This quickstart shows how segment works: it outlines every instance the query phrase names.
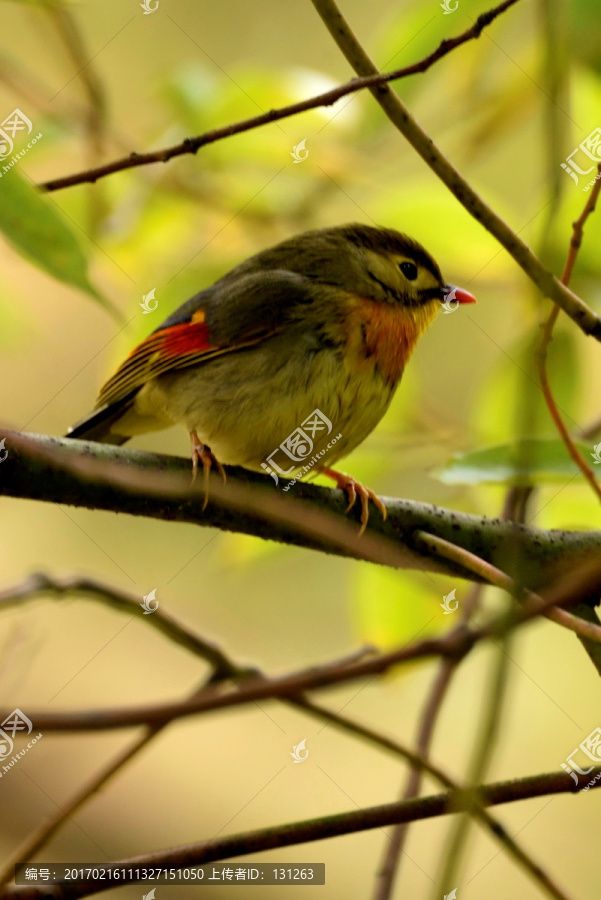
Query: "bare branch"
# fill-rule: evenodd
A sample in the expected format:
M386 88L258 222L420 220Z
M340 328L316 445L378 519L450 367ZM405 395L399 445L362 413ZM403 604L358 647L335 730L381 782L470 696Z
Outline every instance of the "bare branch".
M433 64L459 46L480 36L482 30L518 0L505 0L501 4L478 17L474 25L457 37L443 40L438 48L420 61L392 72L354 79L338 87L302 101L226 126L212 130L196 137L188 138L176 145L149 153L132 153L128 156L98 167L43 183L39 187L49 192L84 183L92 183L115 172L160 162L164 163L183 154L195 154L204 146L246 131L287 118L312 109L330 106L345 96L358 91L427 71Z
M582 597L598 596L601 592L601 566L597 560L557 582L541 597L525 603L509 616L501 615L485 625L474 628L468 627L462 622L449 632L437 638L428 638L384 654L377 654L355 662L345 660L313 667L276 678L250 677L237 684L237 689L209 697L202 696L190 701L165 703L130 709L108 709L92 711L62 713L49 713L45 711L31 711L30 716L38 729L45 731L80 731L114 729L144 724L155 725L180 717L199 714L267 699L294 698L305 692L384 673L393 667L418 659L426 659L436 656L450 659L463 657L479 641L502 637L510 630L534 619L550 607L567 601L576 602ZM0 710L0 720L9 715L10 709Z
M583 637L597 643L601 643L601 625L596 625L571 614L565 610L555 607L547 608L548 604L537 594L519 586L515 580L499 569L484 561L475 555L442 539L419 532L417 537L424 540L429 546L436 549L440 554L446 558L461 562L467 568L471 568L474 573L517 598L528 601L533 605L538 605L542 615Z
M124 869L150 867L182 868L304 843L361 832L409 821L421 821L455 812L461 807L461 794L448 792L403 802L387 804L244 833L210 841L206 841L117 861L112 864ZM569 775L562 771L485 785L479 788L482 805L486 807L544 796L577 793L578 789ZM59 885L44 888L12 887L0 893L0 900L77 900L106 890L106 880L77 885L73 884L64 888ZM591 782L600 771L601 767L597 767L590 772ZM130 883L126 873L119 885ZM591 791L601 786L601 781L591 785Z
M504 521L450 511L416 501L385 499L388 517L383 523L376 510L370 517L368 531L360 538L353 517L359 518L357 510L345 517L347 498L343 492L303 483L295 485L295 497L282 496L269 478L241 469L227 467L228 483L224 486L217 477L211 480L211 502L203 513L201 488L190 487L190 462L184 459L89 442L20 433L2 430L8 455L0 468L0 495L115 511L223 529L395 567L442 573L474 580L471 570L446 560L416 540L415 533L421 529L466 549L512 575L517 548L529 562L528 583L533 589L558 577L563 569L573 569L587 559L595 559L601 547L601 532L544 531Z
M41 594L54 594L57 598L68 593L80 594L103 602L120 612L126 611L140 616L141 597L91 578L72 576L61 579L55 578L42 573L33 573L20 583L0 590L0 609L21 604L25 600L33 599ZM206 660L214 669L214 678L233 678L251 674L257 674L255 670L233 668L231 663L219 648L181 623L161 608L157 608L152 615L144 619L145 623L159 630L170 640Z
M571 436L554 399L547 371L547 355L553 332L560 310L555 303L543 327L536 357L541 386L546 403L554 423L570 455L597 496L601 501L601 488L590 466L584 458ZM597 167L597 177L582 213L574 223L567 257L561 280L566 286L569 282L582 241L584 225L589 215L594 211L601 187L601 162Z

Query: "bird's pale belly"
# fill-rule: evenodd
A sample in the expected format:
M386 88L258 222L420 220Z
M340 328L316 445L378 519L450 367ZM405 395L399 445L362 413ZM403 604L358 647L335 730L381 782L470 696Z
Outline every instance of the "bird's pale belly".
M250 353L245 365L240 364L239 354L231 354L212 361L210 365L172 372L149 383L140 391L135 404L136 419L147 423L145 431L183 422L189 431L196 430L201 441L209 446L220 462L262 471L261 464L271 459L283 467L302 468L304 461L325 451L319 462L329 467L353 449L373 430L388 408L395 389L373 370L374 363L350 370L341 354L325 350L314 354L266 358L257 364ZM277 451L282 443L292 452ZM327 447L339 435L332 447Z

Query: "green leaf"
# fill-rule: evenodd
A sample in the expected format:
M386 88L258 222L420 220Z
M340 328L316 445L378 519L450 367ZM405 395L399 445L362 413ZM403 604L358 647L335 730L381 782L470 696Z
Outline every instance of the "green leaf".
M570 457L562 441L554 439L539 439L537 440L526 440L518 444L506 444L490 447L452 456L446 465L436 470L433 474L443 483L452 485L463 484L473 485L487 483L504 483L521 484L534 482L562 480L579 474L579 470ZM590 463L595 462L591 457L595 448L591 445L577 444L585 460Z
M18 252L37 266L65 283L83 290L115 315L121 316L110 302L99 293L89 280L87 272L87 260L77 239L65 222L55 203L43 195L14 171L14 170L0 174L0 228L7 239Z

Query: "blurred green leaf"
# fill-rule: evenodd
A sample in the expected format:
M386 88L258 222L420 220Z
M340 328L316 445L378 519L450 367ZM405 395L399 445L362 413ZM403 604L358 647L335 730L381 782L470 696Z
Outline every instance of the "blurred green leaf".
M495 446L452 456L447 464L432 473L445 484L520 483L564 479L578 474L579 470L571 459L562 441L553 439L539 439ZM584 458L589 461L593 447L582 444L577 445Z
M382 648L387 648L411 641L419 634L421 638L435 632L441 623L433 609L433 599L438 600L435 581L426 581L409 573L404 573L378 566L359 566L354 580L353 601L354 623L359 639Z
M7 239L18 252L37 266L64 283L80 288L115 314L117 310L94 287L88 279L86 258L73 232L68 228L54 203L41 195L33 186L12 171L4 174L0 182L0 228Z

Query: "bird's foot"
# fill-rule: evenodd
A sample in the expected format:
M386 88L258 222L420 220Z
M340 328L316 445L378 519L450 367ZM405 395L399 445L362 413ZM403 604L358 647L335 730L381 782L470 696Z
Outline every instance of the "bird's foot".
M358 497L361 505L361 514L360 518L361 526L359 532L359 537L363 534L366 528L369 516L369 500L371 499L375 506L380 510L384 521L387 517L387 510L382 500L371 490L348 474L329 468L320 468L321 473L334 480L338 488L345 491L349 500L345 513L346 514L350 511Z
M222 465L213 454L209 447L201 442L196 431L197 430L190 431L191 447L192 469L192 484L194 484L197 474L199 461L203 466L204 502L202 508L203 512L208 504L209 494L209 474L212 467L214 466L221 476L225 484L226 482L226 474Z

